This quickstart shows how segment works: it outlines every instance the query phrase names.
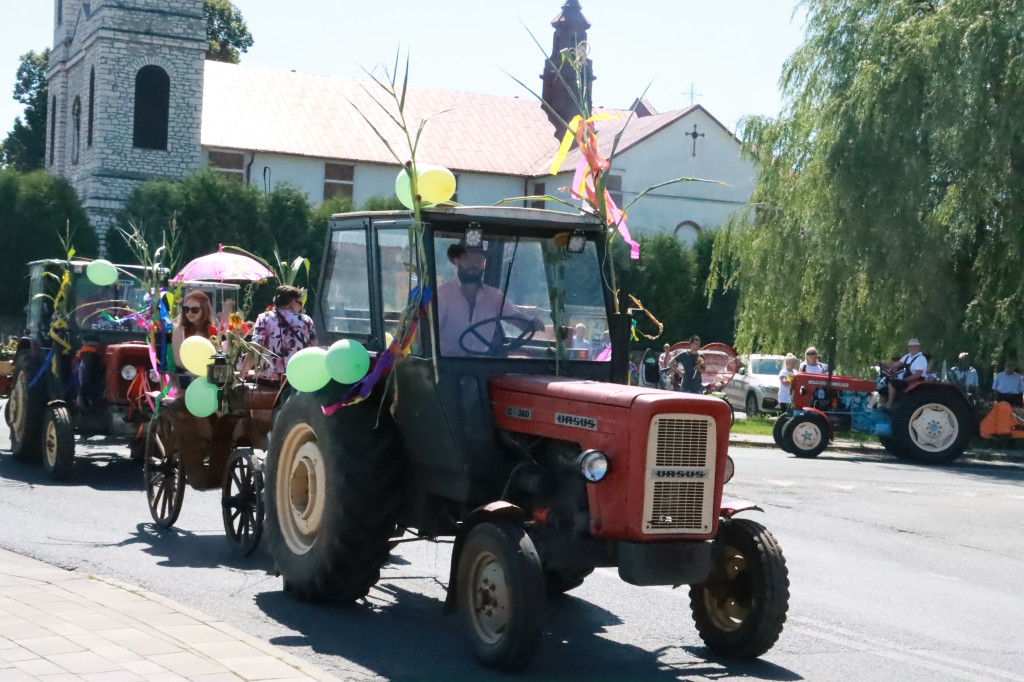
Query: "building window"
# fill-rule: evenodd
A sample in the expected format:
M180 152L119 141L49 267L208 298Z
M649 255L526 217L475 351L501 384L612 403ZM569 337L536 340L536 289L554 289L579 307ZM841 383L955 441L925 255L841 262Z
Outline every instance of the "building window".
M90 69L89 91L88 110L87 133L87 146L91 148L93 141L93 125L94 105L95 83L95 72L94 67Z
M63 0L57 0L57 23L59 26L62 22L63 8Z
M534 184L533 194L536 196L542 196L546 194L546 183L540 182ZM545 200L534 200L530 202L530 208L541 209L545 208Z
M53 166L55 158L55 127L57 112L57 98L53 97L51 105L51 110L48 114L50 121L50 147L49 164Z
M216 171L223 176L233 180L244 181L244 153L236 152L209 151L208 166Z
M158 66L149 65L144 67L136 74L133 143L134 147L138 148L167 150L170 81L168 74Z
M623 197L622 194L622 176L618 175L608 175L606 179L606 188L617 207L622 208Z
M338 196L350 199L353 199L354 171L354 166L345 164L326 163L324 174L325 175L323 196L324 201Z
M72 138L71 161L72 165L77 165L79 161L79 155L81 124L81 105L80 98L76 96L73 103L72 112Z

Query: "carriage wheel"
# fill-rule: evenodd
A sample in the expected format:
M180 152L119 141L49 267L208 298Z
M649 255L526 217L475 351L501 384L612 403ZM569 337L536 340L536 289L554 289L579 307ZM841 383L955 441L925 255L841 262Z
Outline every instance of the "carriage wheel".
M236 450L228 460L222 487L222 513L225 532L232 549L241 556L246 556L252 553L258 545L263 531L265 514L263 496L264 481L262 472L256 469L250 450Z
M180 513L183 499L185 483L185 474L181 458L177 451L170 420L160 415L150 426L143 465L147 496L151 515L157 525L164 528L172 527Z

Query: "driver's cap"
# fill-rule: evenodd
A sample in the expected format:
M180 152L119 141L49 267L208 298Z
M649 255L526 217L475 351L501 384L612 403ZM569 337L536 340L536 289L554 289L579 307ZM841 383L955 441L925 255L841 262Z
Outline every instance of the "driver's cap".
M919 346L921 345L920 341L916 338L912 338L908 340L907 345L910 346Z

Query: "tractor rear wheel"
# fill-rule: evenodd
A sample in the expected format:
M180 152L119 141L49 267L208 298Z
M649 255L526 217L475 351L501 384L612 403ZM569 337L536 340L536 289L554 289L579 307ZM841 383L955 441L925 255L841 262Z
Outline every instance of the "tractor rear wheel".
M714 564L706 582L690 587L690 602L693 618L700 637L708 647L719 654L733 658L754 658L767 652L775 643L782 631L788 609L789 589L788 572L782 552L772 534L760 524L746 519L722 519L714 545Z
M42 424L46 406L45 381L40 381L30 388L29 383L40 368L31 361L26 353L16 358L12 379L12 389L7 405L8 421L10 428L11 451L15 460L23 462L36 461L41 454Z
M542 632L546 602L544 574L536 547L523 529L516 525L500 522L483 522L471 529L458 556L457 585L458 604L475 654L484 665L501 670L510 670L521 666L534 653Z
M67 407L57 404L48 407L44 416L43 427L43 466L48 475L54 480L60 481L66 479L72 469L75 454L74 430Z
M343 393L332 387L316 392L293 394L282 406L273 426L266 465L266 539L287 592L301 601L331 601L351 602L365 596L380 577L380 569L390 553L390 541L395 530L399 494L400 457L395 450L395 429L386 409L378 414L379 400L371 399L345 407L331 417L324 415L321 406L338 400Z
M941 464L951 462L962 455L966 444L970 440L972 420L968 406L958 395L950 391L924 387L911 392L897 400L892 421L892 439L895 451L905 453L907 459L924 464Z
M815 458L828 447L830 430L827 420L819 414L808 412L803 414L792 416L782 428L782 437L788 448L789 452L800 458Z

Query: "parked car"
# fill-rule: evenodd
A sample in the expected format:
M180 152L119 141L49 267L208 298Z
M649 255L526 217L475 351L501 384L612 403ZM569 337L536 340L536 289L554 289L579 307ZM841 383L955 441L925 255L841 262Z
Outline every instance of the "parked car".
M746 358L734 376L724 387L726 399L734 409L742 409L749 417L764 412L773 412L778 411L779 374L782 369L784 359L784 355L769 355L753 354Z

